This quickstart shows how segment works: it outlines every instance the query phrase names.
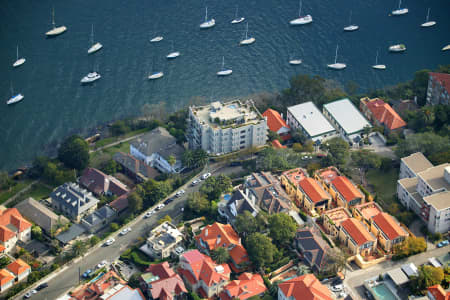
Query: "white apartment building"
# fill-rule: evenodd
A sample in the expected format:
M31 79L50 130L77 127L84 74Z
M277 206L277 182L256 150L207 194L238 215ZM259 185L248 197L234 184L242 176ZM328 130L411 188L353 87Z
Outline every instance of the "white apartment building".
M399 179L408 178L412 178L416 177L418 173L427 169L433 166L424 155L420 152L416 152L408 156L401 158L401 162L400 169Z
M251 100L242 103L238 100L234 100L226 103L214 102L209 105L203 106L193 106L189 107L189 113L187 134L187 138L190 149L202 149L212 154L218 155L249 148L262 146L266 144L268 131L267 120L258 111Z

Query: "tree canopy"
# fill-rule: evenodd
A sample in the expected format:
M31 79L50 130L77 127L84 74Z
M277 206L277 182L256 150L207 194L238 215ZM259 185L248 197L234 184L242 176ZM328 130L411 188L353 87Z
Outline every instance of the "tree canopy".
M340 137L336 137L329 140L328 140L322 144L323 148L328 151L328 157L332 165L344 165L346 162L348 158L349 154L349 144L341 138Z
M228 193L232 191L232 184L231 180L228 176L221 174L218 176L212 176L206 179L202 186L201 185L200 192L201 192L207 195L208 200L212 201L214 200L218 200L221 194L224 193Z
M251 260L255 265L257 267L263 267L267 265L272 263L277 254L277 249L273 243L271 242L270 238L258 232L252 234L247 238L246 243L246 248L248 253Z
M256 232L258 232L262 231L265 227L265 220L263 216L262 217L263 213L261 212L255 217L248 211L244 211L244 213L237 216L234 225L238 233L243 236L247 236Z
M226 263L230 260L230 256L228 250L223 247L219 247L211 251L211 257L216 263L221 264Z
M416 291L416 293L436 284L440 284L444 278L444 272L442 268L439 268L428 265L424 265L419 267L419 274L417 277L413 278L411 287Z
M182 153L182 162L184 166L188 168L192 168L203 167L208 161L208 155L203 149L189 150L189 149Z
M136 192L133 192L128 195L128 206L131 212L138 212L142 210L143 208L143 200L141 196Z
M431 132L426 132L424 133L412 134L405 139L398 142L395 152L398 157L404 157L416 152L422 152L426 156L430 156L437 153L443 153L449 151L450 143L450 136L443 137Z
M61 145L58 150L58 159L66 165L67 167L72 168L79 170L82 170L88 166L89 160L89 147L87 142L79 136L74 135L67 138Z
M290 245L296 232L297 225L293 219L288 215L284 213L278 213L270 216L268 220L269 224L270 236L276 245Z
M197 215L204 215L209 213L210 207L210 200L209 202L205 195L199 192L192 192L194 193L189 194L187 200L187 206L190 211Z
M380 168L382 160L381 157L370 150L364 149L356 151L355 151L351 153L351 157L354 164L366 171L371 168L376 169Z

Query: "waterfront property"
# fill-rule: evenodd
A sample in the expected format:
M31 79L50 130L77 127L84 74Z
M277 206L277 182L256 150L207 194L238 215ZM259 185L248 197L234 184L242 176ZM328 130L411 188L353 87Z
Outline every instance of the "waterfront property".
M278 287L278 300L314 300L318 299L323 300L333 300L334 296L328 288L324 285L312 274L308 274L293 278L289 280L279 283Z
M361 110L367 118L378 126L382 126L387 134L394 132L400 133L406 126L406 123L389 104L378 98L370 99L367 97L360 99L360 108Z
M370 231L378 238L378 242L381 247L387 252L391 252L395 246L403 242L409 235L407 231L403 229L394 217L386 213L382 212L371 218Z
M140 277L140 285L143 291L148 295L150 299L163 299L172 300L183 299L188 292L185 287L184 283L180 276L173 271L168 262L162 262L164 263L151 264Z
M160 174L156 169L146 164L142 161L128 154L122 152L118 152L114 154L113 158L118 164L122 166L124 173L130 177L136 182L140 183L152 178L154 178Z
M349 218L341 223L339 234L339 239L351 252L353 255L370 256L376 248L377 244L377 240L375 236L369 232L369 231L362 222L354 218Z
M224 287L223 291L219 294L220 300L229 300L236 299L245 300L249 298L257 296L262 297L267 290L262 277L260 274L255 274L244 272L239 276L237 280L232 281Z
M320 141L332 137L336 134L336 130L322 114L317 108L313 102L307 102L292 106L287 108L287 123L292 130L299 129L303 132L308 139L312 139L314 141Z
M86 168L83 173L79 180L80 184L88 190L98 196L105 195L111 195L120 196L129 192L127 186L114 177L106 174L94 168Z
M267 138L267 120L258 111L251 100L242 103L238 100L234 100L226 103L222 103L218 101L205 106L193 106L189 107L189 116L187 128L187 138L190 149L203 149L209 153L217 155L265 145Z
M133 140L130 144L130 154L136 158L143 161L148 165L158 170L163 173L177 173L181 171L183 167L182 165L181 158L184 148L177 144L176 138L171 135L164 127L159 127Z
M283 115L272 109L268 109L261 115L267 119L267 123L269 130L278 134L283 140L287 140L290 139L290 129L289 124L288 126L283 118Z
M146 242L140 249L141 251L154 258L158 260L168 258L173 252L178 245L182 242L183 238L182 233L178 230L176 226L171 223L166 221L153 229L148 237Z
M320 235L319 231L313 227L310 227L297 230L294 240L294 244L298 250L300 250L305 260L309 265L313 271L317 272L321 272L327 268L328 259L328 255L331 251L330 248Z
M0 251L7 253L14 253L16 250L16 242L21 241L25 243L31 240L31 230L32 224L25 219L16 208L0 208Z
M429 76L427 92L427 96L426 100L428 105L432 105L443 104L448 105L450 102L450 74L429 72Z

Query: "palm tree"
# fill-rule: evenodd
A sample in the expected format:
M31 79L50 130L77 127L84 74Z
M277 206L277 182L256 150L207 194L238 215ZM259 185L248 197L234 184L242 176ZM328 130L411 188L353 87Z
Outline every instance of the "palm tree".
M73 244L72 249L72 251L75 257L83 254L86 250L86 245L81 241L77 241Z
M228 252L225 248L221 247L219 247L214 250L211 251L211 257L216 263L221 264L228 262L230 258L230 256Z

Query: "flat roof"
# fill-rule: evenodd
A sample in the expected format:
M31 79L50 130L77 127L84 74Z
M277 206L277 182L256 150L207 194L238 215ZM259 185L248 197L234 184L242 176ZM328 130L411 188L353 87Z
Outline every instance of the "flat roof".
M439 192L423 198L424 201L429 204L436 208L438 210L442 210L446 209L450 207L450 191L445 191L443 192Z
M414 178L404 178L397 181L410 193L412 193L416 192L417 184L418 186L418 178L416 177L412 177Z
M429 168L433 167L433 166L429 160L420 152L416 152L408 156L401 158L402 163L403 162L415 173L421 172L428 169Z
M437 190L444 189L448 191L450 191L450 184L444 177L444 173L446 168L450 167L450 163L446 163L430 168L417 174L423 180L429 185L430 185L433 190Z
M323 108L327 110L329 113L343 129L347 135L349 135L360 131L367 126L372 127L371 125L349 99L345 98L345 99L338 100L324 105Z
M294 106L288 107L288 110L291 114L300 124L308 134L312 137L319 136L336 130L334 128L322 114L314 104L313 102L306 102Z
M409 278L406 275L401 269L402 268L397 268L387 272L387 273L394 283L398 286L402 285L408 282L409 282Z
M418 276L418 270L414 263L409 263L401 266L401 269L405 272L408 277L414 276Z

